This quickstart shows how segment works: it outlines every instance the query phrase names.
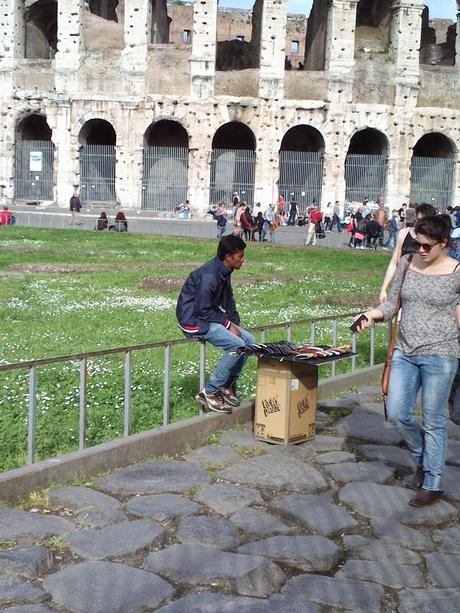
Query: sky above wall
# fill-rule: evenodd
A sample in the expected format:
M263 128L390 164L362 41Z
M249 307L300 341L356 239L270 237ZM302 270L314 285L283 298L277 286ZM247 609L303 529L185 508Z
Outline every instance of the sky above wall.
M456 21L456 0L426 0L425 4L429 7L431 18L447 18ZM312 0L288 0L288 11L292 14L303 14L308 16L312 4ZM253 0L219 0L219 6L224 7L243 8L245 9L253 7Z

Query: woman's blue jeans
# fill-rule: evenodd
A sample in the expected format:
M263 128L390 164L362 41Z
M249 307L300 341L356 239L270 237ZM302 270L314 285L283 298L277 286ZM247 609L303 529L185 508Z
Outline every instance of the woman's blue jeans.
M235 352L239 347L249 344L255 343L255 339L252 334L238 326L241 336L237 336L229 331L221 324L211 323L207 334L200 338L202 338L216 347L224 351L215 368L208 380L205 387L207 393L215 393L223 387L233 387L247 359L247 355L230 355L231 352Z
M437 491L441 489L441 479L445 461L447 438L447 405L451 386L458 367L458 358L438 355L417 355L409 356L396 349L392 357L387 404L388 417L403 437L417 466L423 467L425 475L423 489L430 491ZM422 428L417 422L413 415L417 394L420 388L422 389Z

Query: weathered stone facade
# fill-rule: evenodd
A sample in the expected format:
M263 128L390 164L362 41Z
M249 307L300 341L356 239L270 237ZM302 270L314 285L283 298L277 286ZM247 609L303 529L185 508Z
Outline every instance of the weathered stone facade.
M217 70L217 0L195 0L189 45L162 42L175 27L162 0L125 0L119 4L110 0L86 3L81 0L46 0L46 17L39 20L35 4L18 0L0 0L3 20L0 48L0 73L2 124L0 128L0 180L6 200L34 199L34 191L19 193L18 142L51 140L54 151L51 164L52 197L36 197L66 207L74 185L82 184L82 146L91 145L114 147L114 193L125 209L145 207L142 192L146 180L144 150L146 146L182 147L188 151L186 195L195 210L207 209L213 182L213 149L254 149L255 160L252 198L266 204L276 199L280 190L280 149L286 149L284 136L295 127L307 136L289 151L319 153L322 163L320 180L321 202L345 199L348 187L345 170L347 154L383 156L386 160L385 199L391 207L411 198L411 156L453 160L450 203L460 205L460 46L450 27L447 39L456 44L456 65L420 64L424 5L421 0L314 0L305 46L304 70L285 70L287 14L287 0L261 0L250 30L257 38L257 56L250 69ZM229 122L246 125L248 141L240 147L228 136L215 139L216 131ZM168 130L148 140L149 129L164 120L182 125L181 136L174 140L174 123L168 143ZM39 165L22 168L41 181ZM175 164L169 164L173 183ZM105 180L103 169L97 178ZM230 201L231 193L221 196Z

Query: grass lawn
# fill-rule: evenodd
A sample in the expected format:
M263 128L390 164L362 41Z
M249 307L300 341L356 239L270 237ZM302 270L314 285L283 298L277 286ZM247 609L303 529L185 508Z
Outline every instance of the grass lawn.
M141 235L9 227L0 229L0 302L2 317L0 332L0 364L177 338L181 337L175 318L175 304L179 288L188 273L215 254L216 241ZM349 312L377 303L377 292L389 259L387 254L339 250L250 244L245 252L247 260L243 268L233 274L234 293L243 324L247 327ZM37 459L78 448L78 362L67 362L40 368L38 374ZM122 435L123 426L123 364L121 355L91 360L88 365L88 423L86 438L88 446ZM27 371L0 373L0 470L24 465L27 435ZM158 349L134 353L132 385L133 416L130 431L137 432L159 425L162 419L162 396L163 352ZM189 344L172 350L171 420L196 414L197 408L193 400L198 384L198 344ZM255 362L250 360L241 379L240 392L247 397L253 393ZM359 362L367 361L368 337L365 333L358 342ZM322 324L317 327L317 342L331 342L329 327ZM310 339L310 329L296 327L293 340L297 342ZM339 341L350 342L346 321L339 328ZM267 340L280 340L286 336L281 330L267 334ZM377 333L377 345L383 345L386 331L382 325ZM217 355L211 347L207 353L209 369ZM340 369L349 369L349 361L338 362Z

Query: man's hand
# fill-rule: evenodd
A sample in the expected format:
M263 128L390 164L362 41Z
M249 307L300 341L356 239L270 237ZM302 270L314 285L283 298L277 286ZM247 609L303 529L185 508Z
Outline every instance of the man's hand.
M228 329L229 331L239 337L241 336L241 334L239 328L233 324L232 323Z

